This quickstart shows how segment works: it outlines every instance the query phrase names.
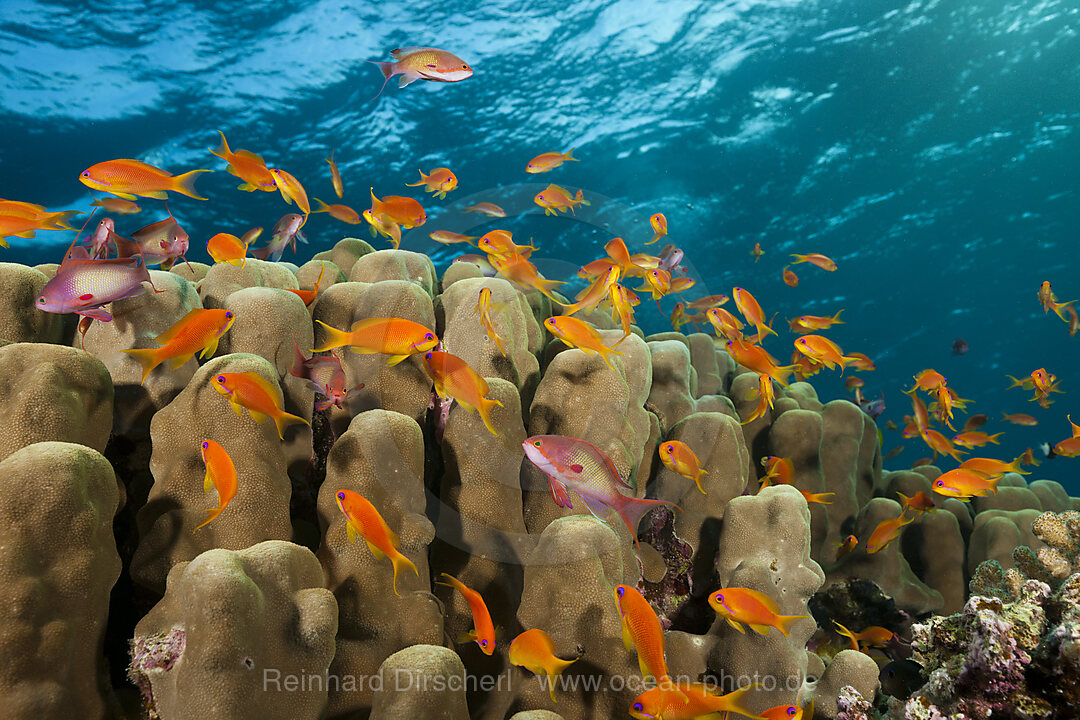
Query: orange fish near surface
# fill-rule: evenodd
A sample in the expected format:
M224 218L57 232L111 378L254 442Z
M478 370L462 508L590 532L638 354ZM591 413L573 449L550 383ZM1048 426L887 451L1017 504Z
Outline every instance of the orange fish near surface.
M372 201L371 212L375 217L398 224L404 228L409 229L423 225L426 220L426 212L418 201L412 198L401 196L386 196L380 200L373 194L373 187L370 191Z
M192 531L200 529L216 518L236 495L238 486L238 475L233 461L221 445L214 441L208 439L201 442L201 454L206 470L204 481L204 494L216 488L218 495L218 507L207 510L208 517Z
M530 629L521 633L510 643L509 654L509 663L524 668L536 675L546 677L546 682L552 702L556 702L555 693L555 681L569 665L575 662L578 658L571 660L562 660L555 655L555 645L551 637L541 629Z
M378 559L385 557L391 560L393 568L393 591L396 596L400 596L396 588L399 572L402 568L409 568L419 577L417 567L399 550L400 544L398 536L393 532L372 504L360 494L346 489L339 489L336 493L337 504L346 518L346 531L349 542L355 542L358 536L364 539L371 553Z
M810 616L804 615L781 615L777 604L769 595L747 588L731 587L712 592L708 601L711 607L735 629L745 634L744 623L760 635L767 635L772 628L778 629L785 637L789 636L791 627L795 622Z
M503 208L493 203L486 202L483 202L467 207L461 212L466 213L474 212L496 218L506 218L506 212Z
M334 159L334 152L332 149L331 157L324 159L330 166L332 185L336 195L339 199L343 198L343 184L338 167Z
M815 253L802 255L800 254L791 254L795 260L793 264L805 263L807 262L815 265L826 271L832 272L837 269L836 263L830 258L824 255Z
M252 370L240 373L222 373L213 377L211 383L220 394L226 397L235 413L240 417L244 408L248 409L250 417L258 424L262 424L268 417L272 419L282 440L285 428L293 424L311 425L303 418L283 411L283 398L280 388Z
M868 554L874 554L882 550L898 537L902 528L914 521L914 517L905 519L904 512L900 516L883 521L877 525L866 542L865 549Z
M197 309L192 310L167 330L156 337L154 341L160 347L145 349L131 349L122 351L134 357L142 365L143 373L140 383L144 383L151 371L163 362L168 361L174 370L185 364L201 351L201 357L205 359L213 355L216 350L219 339L231 326L234 320L233 312L219 309Z
M252 192L257 190L265 192L274 192L277 188L275 180L262 157L250 151L242 149L232 152L223 133L219 130L221 137L221 144L217 149L209 151L229 164L227 172L235 176L244 182L237 188L247 192Z
M405 47L392 50L390 54L396 60L392 62L367 61L378 66L384 76L384 82L374 99L380 96L390 78L400 74L399 87L403 88L418 80L441 82L460 82L472 76L473 72L471 67L459 57L445 50L427 47Z
M785 266L782 272L782 276L784 283L790 287L797 287L799 283L799 279L796 273Z
M432 193L436 197L444 199L447 193L458 187L458 181L454 173L449 168L439 167L432 170L430 174L425 174L421 169L420 173L421 179L416 183L406 184L407 187L411 187L424 186L425 190Z
M103 191L127 200L134 200L138 197L146 197L167 200L169 190L195 199L204 200L209 199L196 194L194 183L198 175L211 171L206 169L195 170L175 176L157 167L132 159L119 159L98 163L81 172L79 179L82 183L92 189Z
M283 199L289 204L295 203L303 213L305 223L308 216L311 212L310 203L306 191L300 182L291 174L281 169L274 168L270 170Z
M447 352L439 351L427 351L424 356L424 366L433 381L436 392L443 399L452 398L469 414L478 414L487 429L495 436L499 435L491 420L491 412L495 406L503 407L501 402L486 397L490 390L487 381L462 359Z
M703 718L721 718L729 712L754 718L761 718L746 706L745 695L753 690L753 686L741 688L725 695L716 695L716 687L697 683L679 683L665 687L658 686L650 689L636 697L628 709L630 716L639 720L697 720Z
M650 217L650 224L653 230L653 238L644 244L648 245L655 243L668 234L668 222L666 216L662 213L656 213Z
M494 651L496 643L495 630L490 615L481 595L476 591L468 587L456 578L446 573L441 573L441 577L446 579L446 582L437 581L435 584L453 588L460 592L469 604L473 619L474 629L466 634L467 638L476 642L483 653L490 656Z
M762 340L769 334L777 334L765 321L764 312L755 297L748 291L739 287L734 287L732 294L736 306L747 322L756 327L758 341Z
M547 172L561 166L564 162L571 161L577 162L579 160L572 156L573 148L564 153L551 152L538 155L528 162L526 166L526 172L530 174L535 174Z
M659 454L662 461L668 469L683 477L694 481L699 491L703 494L707 494L701 483L701 478L708 472L700 466L700 462L696 455L685 442L671 440L663 443L659 447Z
M807 331L827 329L835 324L845 324L839 318L844 309L840 309L834 316L819 316L807 315L801 316L789 321L790 330L794 333L802 333Z
M349 224L359 224L363 221L360 213L354 209L346 205L340 204L327 204L318 198L314 198L319 207L311 213L319 213L326 212L336 219Z
M349 332L339 330L317 320L328 336L324 342L311 352L320 352L347 346L356 354L385 354L390 356L387 365L394 366L413 354L425 352L436 346L439 341L433 331L418 323L406 319L381 317L382 318L368 318L355 322Z
M550 184L546 188L537 194L534 199L535 203L545 210L545 215L558 215L559 211L569 211L573 214L576 207L580 205L591 205L591 203L583 198L583 192L579 189L575 195L571 196L568 190L554 184Z

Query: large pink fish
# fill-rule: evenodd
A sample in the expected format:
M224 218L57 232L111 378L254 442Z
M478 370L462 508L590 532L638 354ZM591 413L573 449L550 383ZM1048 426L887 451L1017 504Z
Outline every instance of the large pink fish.
M293 213L282 217L276 225L269 244L262 248L253 250L251 254L260 259L275 262L280 259L286 247L290 246L295 254L297 239L301 242L307 242L306 237L300 229L304 224L305 216Z
M161 265L165 269L184 257L189 247L189 235L179 225L175 218L170 215L170 217L143 227L133 233L130 241L124 241L114 238L119 257L128 257L141 256L144 265Z
M349 393L364 388L364 382L350 389L346 387L345 374L339 359L334 355L305 358L294 339L295 356L293 365L290 370L290 374L308 381L308 386L325 397L315 402L315 411L324 411L333 406L343 409Z
M114 301L139 295L144 292L143 281L152 284L147 268L137 258L92 260L84 247L73 247L65 257L53 278L46 283L34 306L43 311L57 314L72 313L104 321L110 321L113 316L102 306Z
M470 78L473 73L471 67L459 57L447 51L428 47L405 47L392 50L391 55L396 62L367 61L378 66L384 75L384 82L376 98L381 94L390 78L396 75L401 75L398 86L403 88L415 81L420 79L439 82L457 82Z
M641 499L624 495L618 490L618 486L631 487L621 476L611 459L594 445L586 441L561 435L538 435L527 438L523 445L527 458L548 476L551 493L557 505L566 508L573 508L568 490L574 491L594 516L603 521L611 509L616 511L630 530L637 544L637 525L648 511L660 506L679 507L673 503L659 500Z

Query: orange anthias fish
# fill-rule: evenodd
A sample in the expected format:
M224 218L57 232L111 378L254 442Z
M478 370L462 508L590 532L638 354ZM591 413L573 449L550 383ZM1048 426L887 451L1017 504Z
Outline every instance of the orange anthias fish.
M768 376L783 386L788 387L786 378L794 369L791 365L785 366L779 366L777 360L761 347L739 339L727 341L726 346L729 354L737 363L757 373Z
M390 528L380 514L368 500L358 493L347 489L339 489L336 493L337 504L346 518L346 531L349 542L355 542L358 536L364 539L371 553L378 559L385 557L391 561L393 568L393 590L395 595L400 597L396 587L399 571L404 568L411 569L419 577L418 571L413 562L399 551L400 542L398 537Z
M648 245L655 243L668 234L668 222L666 216L662 213L656 213L650 217L650 222L653 232L653 238L644 244Z
M442 399L453 398L465 410L471 414L478 414L487 429L495 436L500 436L491 421L491 412L495 406L503 407L501 402L486 397L490 390L489 386L485 379L481 376L461 358L444 351L427 351L424 356L424 366L433 381L436 392Z
M786 322L792 328L792 332L806 332L810 330L826 330L836 325L843 325L843 321L840 318L840 314L844 310L837 310L835 315L830 317L826 315L800 315L794 319Z
M1012 382L1008 389L1015 387L1021 387L1028 390L1034 390L1035 394L1030 400L1038 403L1041 407L1046 408L1053 403L1049 396L1052 392L1061 393L1057 376L1049 372L1044 368L1039 368L1031 372L1029 376L1021 380L1010 375L1006 375Z
M847 355L852 359L851 365L857 370L868 371L874 371L876 366L872 359L862 353L856 352L852 352Z
M902 528L914 521L914 517L904 519L906 514L902 513L898 517L886 520L878 524L872 532L865 545L865 549L868 554L874 554L882 550L898 537Z
M519 634L510 644L508 656L510 664L522 667L536 675L546 677L546 682L552 702L556 702L555 693L555 681L567 667L578 659L562 660L555 655L555 645L551 637L541 629L530 629Z
M488 338L494 342L502 355L506 358L506 352L503 344L507 339L498 334L497 327L491 315L492 311L501 311L506 309L506 304L493 302L491 298L491 288L485 287L479 291L476 311L479 316Z
M961 455L966 454L952 445L948 438L938 431L928 427L919 434L927 445L937 454L947 455L959 462Z
M493 203L486 202L483 202L467 207L461 212L466 213L474 212L492 217L501 218L506 218L506 211L501 207Z
M1065 457L1077 457L1080 453L1080 426L1071 421L1071 414L1067 418L1071 427L1071 437L1061 441L1055 444L1052 449L1053 455Z
M817 266L824 270L831 272L835 271L837 267L836 263L830 258L824 255L815 253L802 255L800 254L791 254L795 260L792 264L804 263L808 262Z
M630 716L639 720L696 720L700 718L716 718L723 717L720 713L734 713L761 720L761 716L756 714L746 706L745 695L753 690L753 686L741 688L725 695L715 694L716 687L695 683L679 683L665 687L654 687L636 697L628 709Z
M703 494L707 494L701 483L701 478L708 472L700 466L700 462L696 455L685 442L677 441L666 441L659 446L659 455L664 465L673 472L681 476L694 481L699 491Z
M980 431L968 431L956 435L953 439L954 444L965 448L972 449L983 446L989 443L1000 444L998 438L1005 433L1001 432L997 433L991 435Z
M1014 472L1020 474L1031 474L1021 469L1020 458L1023 456L1019 456L1012 461L1007 463L996 459L980 457L973 457L961 463L960 468L971 470L986 476L1001 475L1010 472Z
M919 390L930 393L936 391L947 383L947 379L940 373L933 369L929 368L921 371L914 376L915 384L911 389L904 391L909 394Z
M524 258L528 258L537 248L533 245L517 245L512 238L512 233L505 230L493 230L481 236L476 244L478 248L489 254L508 256L520 254Z
M765 322L764 313L756 298L748 291L739 287L734 287L732 295L737 308L749 324L754 325L757 331L758 341L762 340L769 334L776 334L774 330Z
M794 341L795 349L816 363L821 364L830 369L839 367L842 375L847 365L851 363L853 358L844 355L842 350L837 344L821 335L805 335L798 338Z
M245 266L248 245L234 235L227 233L219 233L207 240L207 251L216 264L228 264L241 267Z
M558 299L551 294L552 290L566 282L546 279L540 275L535 265L519 254L509 256L495 255L488 256L491 264L497 271L507 279L520 285L537 290L554 302L559 303Z
M349 224L360 224L363 220L361 214L354 209L346 205L340 204L328 204L318 198L314 198L319 207L311 214L326 212L336 219Z
M902 493L898 492L896 493L902 501L902 512L906 512L909 509L913 510L916 514L920 514L934 510L936 506L931 497L925 491L917 491L913 496L909 497Z
M1064 322L1070 322L1063 313L1064 309L1076 302L1075 300L1064 303L1059 303L1051 288L1050 281L1043 281L1038 292L1038 297L1045 313L1052 309Z
M321 352L348 345L355 354L385 354L390 356L387 365L394 366L413 354L426 352L437 345L439 340L433 331L418 323L402 318L381 317L368 318L355 322L348 333L327 325L321 321L316 321L327 334L326 340L311 352Z
M535 203L545 210L545 215L558 215L559 211L569 211L574 214L574 208L580 205L591 205L591 203L583 198L583 192L579 189L575 195L571 196L568 190L554 184L550 184L546 188L538 193L534 199Z
M1038 424L1037 419L1030 415L1017 413L1018 414L1009 414L1003 413L1003 420L1017 425L1026 426L1034 426Z
M300 182L292 175L286 171L278 168L269 169L283 198L289 204L295 203L303 213L305 223L308 216L311 212L310 204L306 191Z
M203 527L212 521L222 512L237 493L238 483L238 475L233 461L221 445L214 441L208 439L201 442L201 454L206 470L204 481L204 494L216 488L218 495L218 507L207 510L208 516L193 532Z
M320 261L320 273L312 289L308 290L286 288L286 291L290 292L298 296L304 302L305 306L310 306L313 301L317 298L326 269L326 261Z
M748 399L758 398L758 403L754 410L750 413L746 419L740 422L741 425L746 425L765 415L767 411L773 407L775 396L771 378L768 375L762 374L758 376L758 389L752 389L748 395Z
M392 62L367 61L379 67L384 76L384 82L374 99L380 96L390 78L400 74L399 87L403 88L417 80L441 82L460 82L472 76L472 68L459 57L447 51L428 47L404 47L392 50L390 54L396 60Z
M221 145L210 152L228 163L227 172L244 181L237 188L250 193L257 190L265 192L273 192L278 189L276 182L262 157L248 150L240 149L235 152L231 151L223 132L218 131L221 137Z
M812 700L808 709L793 705L776 706L760 712L760 717L766 720L801 720L813 718L813 702Z
M612 317L618 316L624 339L629 336L635 317L633 307L640 303L636 294L632 291L619 283L613 283L609 290L609 300L612 310Z
M796 273L785 266L782 272L782 276L784 283L790 287L797 287L799 283L799 279Z
M283 397L279 386L271 383L253 370L240 373L224 373L214 376L211 382L215 389L229 400L231 407L238 416L242 416L242 409L248 409L250 416L256 423L262 424L269 416L274 422L282 441L285 428L293 424L311 425L303 418L286 412L282 409Z
M102 207L106 212L118 214L135 214L141 212L140 206L133 202L115 197L109 197L96 200L90 204L93 206Z
M176 192L195 199L208 200L196 193L194 183L198 175L210 171L206 169L195 170L175 176L159 168L133 159L118 159L95 164L80 173L80 181L89 188L103 191L127 200L133 200L137 197L146 197L165 200L169 191Z
M451 244L464 243L475 246L475 243L470 242L478 237L476 236L470 236L459 233L442 230L430 232L429 237L433 240L445 244Z
M655 611L636 588L626 585L617 585L614 590L616 604L621 620L623 643L627 652L636 651L640 671L643 677L652 677L657 685L665 689L672 688L673 684L668 672L665 656L665 639L660 622Z
M706 317L714 329L718 337L723 337L733 341L742 339L742 329L745 325L730 312L723 308L715 307L706 311Z
M792 485L794 478L794 468L790 459L781 457L771 456L766 456L761 459L761 466L765 469L766 473L760 479L762 488L775 484Z
M535 174L547 172L561 166L564 162L571 161L579 161L572 156L573 148L564 153L553 152L543 153L535 157L526 164L526 172L530 174Z
M426 174L421 170L419 171L421 177L419 182L405 185L409 187L424 186L425 190L432 193L436 197L444 199L448 193L458 187L458 181L454 173L449 168L439 167L432 170L430 174Z
M868 647L883 647L894 638L894 633L886 628L879 626L870 626L859 632L853 632L837 621L833 620L837 633L849 639L850 649L865 652Z
M576 296L575 302L564 307L564 316L569 316L580 311L591 312L597 307L608 297L611 286L616 283L620 275L620 268L611 265L602 275L596 277L588 287Z
M134 357L142 365L143 373L140 383L144 383L151 371L163 362L168 361L174 370L187 363L197 353L201 352L201 357L205 359L213 355L216 350L219 339L230 327L234 320L233 312L220 309L196 309L192 310L167 330L154 339L160 347L145 349L130 349L122 351Z
M372 236L380 235L388 238L396 250L400 247L401 239L401 227L396 223L373 214L372 210L368 209L363 211L362 216L369 223Z
M985 425L989 419L987 415L983 414L977 414L969 417L965 423L963 430L965 432L977 431Z
M835 556L837 560L853 551L857 547L859 542L857 537L853 534L847 536L844 540L836 544L837 550Z
M1003 475L989 475L967 468L961 467L944 473L933 481L933 491L941 495L958 499L964 502L969 501L971 497L987 497L997 494L997 485Z
M460 580L446 573L441 573L441 577L446 579L446 582L437 581L435 584L453 588L460 592L469 604L473 619L474 629L465 635L470 639L476 642L483 653L490 656L494 651L496 643L495 630L490 615L481 595L477 592L463 584Z
M605 345L601 337L594 326L587 322L571 316L554 316L545 320L544 325L552 334L569 347L580 349L587 355L599 355L607 366L614 370L609 359L610 355L622 355L621 352Z
M765 254L760 245L760 243L755 243L754 247L750 253L754 258L754 262L757 263L762 255Z
M806 615L780 615L777 603L768 595L751 589L738 587L729 587L710 593L708 601L711 607L735 629L744 634L743 624L747 625L759 635L767 635L771 628L778 629L785 637L789 636L791 627L796 621L810 617Z
M1080 315L1074 307L1070 306L1065 308L1065 312L1069 317L1068 321L1069 327L1069 336L1072 337L1076 336L1079 331L1080 333Z
M332 185L336 195L339 199L343 198L343 184L338 166L334 160L334 152L332 149L331 157L324 159L330 166Z
M426 220L426 212L418 201L410 197L390 195L380 199L375 196L372 188L370 192L372 201L371 212L375 217L398 224L404 228L409 229L423 225Z
M833 500L831 499L837 494L833 492L819 493L813 493L806 491L797 488L808 504L812 503L825 504L832 504Z

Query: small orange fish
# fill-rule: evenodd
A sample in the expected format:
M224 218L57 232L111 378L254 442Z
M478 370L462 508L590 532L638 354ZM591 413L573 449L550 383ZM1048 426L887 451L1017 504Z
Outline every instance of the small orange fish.
M670 684L665 656L665 639L660 622L655 611L636 588L626 585L618 585L613 589L617 608L621 621L624 646L628 652L636 651L640 670L644 678L652 677L658 685Z
M489 339L494 342L502 355L506 358L506 352L503 344L507 339L498 334L497 327L491 315L492 311L504 311L507 307L505 303L492 302L490 287L484 287L479 291L476 311Z
M1023 465L1032 465L1037 466L1042 464L1042 460L1037 460L1034 456L1033 448L1029 447L1019 456L1018 461ZM1080 449L1080 445L1079 444L1077 449Z
M920 514L934 510L936 506L931 497L924 491L917 491L913 496L909 497L899 492L896 493L902 501L902 512L906 512L909 508L918 514Z
M984 414L976 414L969 417L965 423L963 430L965 432L977 431L983 427L988 421L988 416Z
M834 501L830 498L835 497L836 493L832 492L822 493L812 493L799 489L799 491L803 496L807 503L830 504Z
M376 215L369 209L363 211L362 216L369 224L372 236L380 235L389 238L395 249L400 248L401 238L401 229L399 225L392 221Z
M287 413L282 409L283 401L282 393L277 384L272 384L255 371L248 371L240 373L224 373L214 376L211 383L220 394L226 397L235 413L241 417L243 407L248 409L250 417L260 425L269 417L274 420L279 436L283 440L284 429L292 424L298 423L310 426L309 422L303 418Z
M237 493L238 483L238 475L233 461L221 445L214 441L208 439L201 442L201 454L206 470L204 481L204 494L216 488L218 495L218 507L207 510L208 516L193 532L203 527L220 515Z
M794 346L798 351L818 364L822 364L830 370L838 366L842 374L847 365L851 363L853 359L844 355L842 350L837 344L821 335L804 335L794 340Z
M102 207L106 212L118 214L135 214L141 212L140 206L133 202L115 197L109 197L96 200L90 204L93 206Z
M445 244L451 244L464 243L475 246L475 243L470 242L478 237L476 236L470 236L450 231L440 230L429 233L429 237L433 240Z
M935 370L927 368L921 371L914 376L915 386L905 392L909 394L918 390L922 390L929 393L934 392L946 384L947 380L943 375Z
M265 192L274 192L277 188L275 180L262 157L250 151L242 149L232 152L223 133L219 130L221 137L221 145L210 152L228 163L227 172L244 181L237 188L250 193L257 190Z
M960 468L970 470L987 476L1002 475L1009 472L1013 472L1021 474L1029 474L1021 469L1019 461L1019 457L1008 463L996 459L980 457L973 457L961 463Z
M996 433L992 435L979 431L971 431L958 434L953 439L954 444L965 448L972 449L983 446L989 443L1000 444L997 438L1004 434L1003 432Z
M855 389L864 387L865 383L862 379L856 376L849 376L845 381L845 388L850 391Z
M1080 313L1078 313L1074 307L1069 306L1064 309L1066 313L1069 317L1068 321L1069 327L1069 337L1075 337L1080 329Z
M538 271L535 265L519 254L509 255L510 256L490 255L489 260L498 273L507 279L520 285L537 290L553 301L559 303L558 299L551 294L552 290L566 282L546 279Z
M487 381L462 359L449 353L440 351L427 351L424 356L424 366L433 381L436 392L440 398L453 398L466 412L479 415L485 426L493 435L500 436L492 423L490 414L495 406L503 407L501 402L486 397L490 390Z
M894 633L886 628L879 626L870 626L859 632L853 632L837 621L833 620L837 633L849 639L850 649L865 652L868 647L883 647L894 638Z
M465 213L476 212L490 217L503 218L507 217L505 209L493 203L486 202L482 202L467 207L461 212Z
M754 247L750 253L754 258L754 262L757 263L762 255L766 253L761 249L760 243L755 243Z
M327 204L318 198L314 198L319 207L311 213L319 213L326 212L336 219L349 224L359 224L363 221L361 215L354 209L346 205L340 204Z
M118 159L98 163L84 170L80 175L80 181L89 188L106 192L124 199L133 201L138 197L146 197L165 200L168 196L170 190L198 200L208 200L196 193L194 183L198 175L211 171L206 169L195 170L175 176L157 167L131 159Z
M960 467L943 474L933 481L933 490L938 494L958 499L964 502L969 501L971 497L984 497L996 495L997 485L1003 475L989 476L966 468Z
M799 284L799 278L795 272L789 269L789 267L785 266L782 272L782 276L784 283L790 287L797 287Z
M748 291L739 287L734 287L732 294L736 306L748 323L755 326L759 341L763 339L769 334L776 334L774 330L765 322L764 313L756 298Z
M463 584L460 580L446 573L441 573L441 577L446 579L446 583L438 581L435 584L453 588L460 592L469 604L473 619L474 629L465 635L470 639L475 641L483 653L490 656L494 651L496 643L495 630L487 607L479 593Z
M571 161L577 162L579 159L572 157L573 147L570 150L564 153L551 152L538 155L528 162L526 166L526 173L535 174L547 172L561 166L564 162Z
M653 232L653 238L644 244L648 245L655 243L668 234L668 222L666 216L662 213L656 213L650 217L650 222Z
M700 462L696 455L685 442L677 441L666 441L659 446L659 454L662 461L669 470L681 476L694 481L699 491L703 494L707 494L701 485L701 478L708 472L700 466Z
M609 290L609 299L612 309L612 316L618 315L624 339L629 336L635 317L633 307L639 304L638 296L632 291L619 283L613 283Z
M805 263L808 262L815 265L824 270L831 272L835 271L837 267L836 263L830 258L824 255L815 253L802 255L800 254L791 254L795 260L793 264Z
M760 479L761 487L768 487L775 479L775 484L792 485L794 477L794 468L791 459L773 456L764 456L761 461L761 466L765 469L766 473Z
M425 190L432 193L436 197L444 199L448 193L458 187L458 181L454 173L449 168L439 167L432 170L430 174L426 174L421 170L419 171L421 178L419 182L405 185L411 187L424 186Z
M758 398L758 403L754 410L749 414L747 418L740 422L740 425L745 425L750 423L759 418L764 417L767 411L772 408L775 398L775 392L772 385L772 380L768 375L762 374L758 376L758 389L752 389L748 395L748 399Z
M545 215L558 215L559 211L569 211L573 214L576 207L580 205L591 205L591 203L583 198L583 192L579 189L575 195L571 196L568 190L554 184L550 184L546 188L538 193L534 199L535 203L545 210Z
M1038 297L1046 314L1049 310L1053 310L1062 321L1069 322L1063 314L1063 310L1068 306L1072 305L1075 301L1069 301L1065 303L1059 303L1051 288L1050 281L1043 281L1038 292Z
M229 264L234 266L245 267L248 245L234 235L227 233L219 233L207 240L207 251L216 264Z
M537 248L533 245L517 245L512 238L512 233L505 230L493 230L481 236L476 244L478 248L489 254L494 254L506 256L519 255L524 258L528 258Z
M372 201L371 212L374 216L397 224L404 228L409 229L423 225L426 220L426 212L418 201L410 197L388 195L381 199L374 196L373 187L370 192Z
M295 203L299 209L303 212L305 223L308 215L312 212L306 191L302 185L293 175L282 169L274 168L270 170L283 199L289 204Z
M729 340L738 340L742 338L742 329L745 325L731 313L723 308L716 307L706 311L706 317L714 329L718 337L723 337Z
M837 560L853 551L857 547L859 542L857 537L853 534L847 536L843 541L835 544L837 548L835 557Z
M729 296L722 294L715 294L696 299L686 304L687 310L695 310L706 311L715 307L719 307L729 301Z
M391 560L393 568L393 590L395 595L401 597L396 587L399 571L403 568L411 569L419 577L418 571L413 562L400 552L400 540L371 502L358 493L347 489L339 489L336 493L337 504L346 518L346 533L350 543L355 542L358 536L363 538L373 556L378 559L385 557Z
M197 308L192 310L168 329L155 338L158 347L145 349L130 349L121 351L134 357L142 365L143 373L140 383L144 383L151 371L163 362L168 361L174 370L185 364L201 351L201 357L205 359L213 355L216 350L219 339L231 326L234 320L233 312L219 309L201 309Z
M868 554L874 554L882 550L898 537L902 528L914 521L914 517L905 519L905 514L901 513L898 517L886 520L878 524L872 532L865 545L865 549Z
M332 150L331 156L323 160L330 165L332 185L336 195L339 199L343 198L343 184L338 166L334 160L334 150Z
M390 356L387 365L394 366L413 354L426 352L437 345L439 340L433 331L418 323L406 319L389 317L368 318L355 322L348 332L336 329L320 321L316 321L326 331L327 339L311 352L322 352L336 348L348 346L355 354L385 354Z
M565 669L579 658L564 661L555 655L555 645L551 637L541 629L530 629L521 633L509 644L509 663L524 668L538 676L544 676L552 702L556 702L555 693L555 683Z
M644 277L645 283L640 287L636 288L637 291L648 290L657 303L658 311L660 308L659 299L670 292L671 288L671 277L669 272L659 269L654 269L647 272Z
M1071 421L1071 414L1067 418L1071 427L1071 437L1070 437L1055 444L1052 449L1052 454L1056 456L1069 457L1075 457L1080 456L1080 426Z
M758 715L766 720L804 720L805 717L808 720L813 717L813 700L808 709L792 705L776 706L763 711Z
M569 347L580 349L587 355L599 355L607 366L614 370L609 359L610 354L622 356L621 352L605 345L601 337L593 325L583 320L569 316L554 316L545 320L544 325L551 333Z
M961 454L966 454L953 446L949 439L939 432L928 427L919 434L927 445L937 454L947 455L959 462Z
M565 306L563 312L564 316L569 316L580 311L591 312L608 297L611 286L618 280L621 270L616 266L611 266L601 275L596 277L590 285L575 297L575 302Z
M786 378L793 371L793 366L779 366L777 361L763 347L741 340L728 340L726 346L728 353L736 362L750 370L770 377L784 387L789 387Z
M697 720L701 718L716 718L723 717L722 713L733 713L754 718L761 718L747 706L745 696L753 690L754 686L743 687L725 695L718 695L716 686L696 683L668 683L667 687L659 686L650 689L635 698L628 710L630 716L639 720Z
M760 635L768 635L771 628L778 629L785 637L789 636L791 627L796 621L810 617L806 615L779 615L779 607L773 599L765 594L748 588L730 587L710 593L708 601L711 607L735 629L744 634L743 623Z
M863 353L856 352L852 352L847 354L851 360L851 364L856 370L869 371L873 371L876 369L875 362Z
M693 278L687 277L674 277L671 281L670 293L677 294L685 291L694 286L696 282Z
M286 288L286 290L298 296L304 302L305 306L310 306L313 301L317 298L326 269L326 261L320 261L320 273L312 289L308 290Z

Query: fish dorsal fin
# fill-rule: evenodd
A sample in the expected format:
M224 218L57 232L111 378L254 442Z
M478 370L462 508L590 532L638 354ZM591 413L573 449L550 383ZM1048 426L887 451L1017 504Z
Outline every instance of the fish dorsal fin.
M260 163L265 165L265 162L263 158L257 154L249 150L243 149L238 149L233 154L234 156L244 158L244 159Z
M388 321L392 318L378 317L371 317L355 321L350 328L350 332L354 332L383 324L388 324Z
M774 614L779 614L780 610L778 604L769 596L763 593L748 588L743 590L747 594L760 603L769 611Z
M170 328L159 335L153 341L159 345L163 345L174 339L180 332L186 328L188 323L196 316L204 312L202 308L194 308L186 314Z
M415 52L424 51L435 51L435 48L416 46L418 47L404 47L393 49L390 54L396 59L400 59L404 56Z
M254 371L247 372L247 374L252 383L257 387L268 394L274 400L277 407L281 408L283 404L283 396L279 387L269 381L260 374Z

